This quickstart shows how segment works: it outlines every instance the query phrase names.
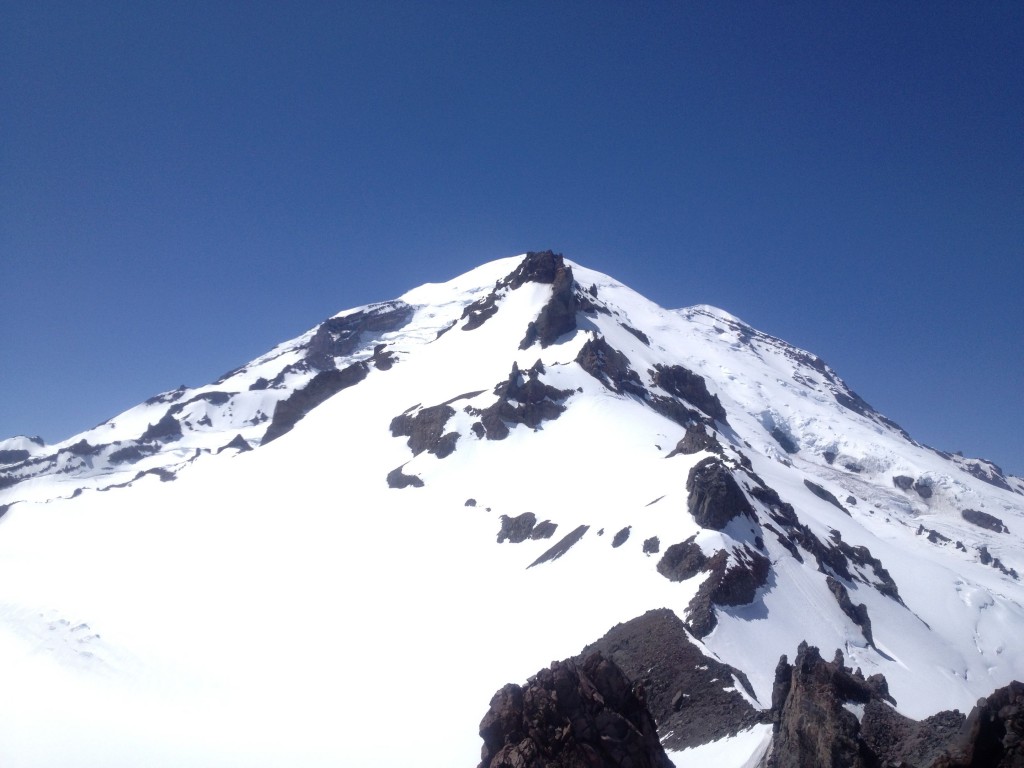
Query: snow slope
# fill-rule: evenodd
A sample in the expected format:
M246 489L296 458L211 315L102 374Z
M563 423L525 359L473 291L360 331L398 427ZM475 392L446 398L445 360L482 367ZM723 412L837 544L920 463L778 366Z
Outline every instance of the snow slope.
M578 650L615 624L661 606L687 618L707 571L680 582L664 578L656 567L669 546L691 538L709 558L721 550L738 570L748 552L771 566L748 603L713 605L714 627L698 639L707 652L747 673L761 706L769 706L775 662L805 640L828 654L841 647L849 665L885 675L901 712L919 718L944 708L968 709L978 697L1023 674L1024 482L983 461L942 454L917 443L855 395L824 362L711 307L664 310L609 277L569 262L554 282L512 278L530 258L494 261L445 283L420 286L393 301L345 311L208 386L166 392L58 445L46 446L16 437L0 447L0 634L0 760L5 766L474 765L480 756L477 726L494 691ZM705 460L718 460L735 478L754 511L716 529L700 525L688 509L687 478ZM570 297L571 329L520 348L558 297ZM499 530L527 511L558 526L551 537L499 542ZM635 378L593 373L579 362L600 341L623 356ZM828 582L838 580L870 616L873 642L841 607ZM766 745L758 730L717 748L738 766ZM672 454L690 424L713 434L722 449ZM708 398L672 394L670 367L702 377ZM524 411L530 379L549 389L537 411ZM561 556L536 563L554 544L587 526ZM772 489L800 521L789 523L760 488ZM301 397L325 385L331 394L307 409ZM394 419L404 414L413 434L395 434Z

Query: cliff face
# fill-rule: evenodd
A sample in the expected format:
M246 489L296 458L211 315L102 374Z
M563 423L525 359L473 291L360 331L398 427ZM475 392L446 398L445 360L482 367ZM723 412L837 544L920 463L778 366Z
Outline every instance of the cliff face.
M832 662L823 661L817 649L802 644L792 666L783 656L778 665L772 705L773 744L766 768L896 768L1024 768L1024 685L1016 681L980 700L968 717L957 711L943 711L918 722L896 712L884 678L878 674L865 679L858 671L845 667L839 651Z
M555 662L547 669L542 670L524 686L509 684L496 693L480 726L483 741L480 768L598 768L602 766L619 766L633 768L673 768L659 741L654 720L647 710L642 686L632 684L614 663L599 653L594 653L578 664L571 660Z

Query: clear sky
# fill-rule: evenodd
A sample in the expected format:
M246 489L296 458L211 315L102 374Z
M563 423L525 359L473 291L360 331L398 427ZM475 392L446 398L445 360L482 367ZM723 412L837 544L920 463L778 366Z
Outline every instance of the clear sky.
M0 437L23 432L59 441L165 389L205 383L342 309L395 296L423 282L444 280L490 259L548 247L619 279L665 307L713 303L765 331L820 354L862 396L928 445L987 457L1024 475L1024 8L1021 2L412 2L0 2Z

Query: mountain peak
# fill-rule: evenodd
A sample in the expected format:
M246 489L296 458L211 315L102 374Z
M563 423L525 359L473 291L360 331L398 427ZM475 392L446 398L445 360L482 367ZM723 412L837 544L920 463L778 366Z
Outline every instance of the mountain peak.
M24 664L54 678L68 730L78 733L98 696L111 723L134 722L135 711L160 711L177 733L199 734L182 754L206 765L244 753L254 727L270 740L265 755L291 755L299 742L330 763L387 765L368 744L398 741L399 751L435 765L471 764L480 751L475 728L494 690L580 652L613 626L659 609L679 617L663 623L744 679L751 708L770 708L778 658L801 645L842 649L846 665L884 676L902 714L916 718L960 707L1024 674L1024 654L1016 640L1024 621L1024 482L988 464L923 447L856 395L823 360L709 306L667 311L609 277L546 251L493 261L450 280L337 314L210 384L165 392L53 447L4 441L0 477L0 574L10 587L0 612L0 636L10 665ZM394 735L395 689L440 691L438 705ZM44 704L1 714L41 730L52 717ZM123 726L74 743L128 747ZM358 727L362 740L328 740L325 719ZM241 715L213 731L202 718L208 708ZM659 691L659 706L682 707L686 691ZM145 731L148 754L164 742Z

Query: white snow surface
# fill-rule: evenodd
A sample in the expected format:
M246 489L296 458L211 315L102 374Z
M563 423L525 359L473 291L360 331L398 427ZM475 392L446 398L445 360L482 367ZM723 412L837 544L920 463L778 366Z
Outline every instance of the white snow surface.
M677 768L695 768L707 766L732 766L736 768L756 768L769 750L771 742L771 725L761 724L733 736L692 748L676 751L668 751L668 755Z
M26 478L0 491L0 747L3 766L400 766L476 765L481 744L476 730L494 692L580 650L615 624L664 606L684 617L703 576L678 584L661 577L642 543L656 535L664 548L693 536L707 553L751 539L747 524L735 521L723 532L702 530L687 511L687 474L708 452L667 457L685 431L634 396L614 393L574 362L581 347L597 334L623 353L649 389L655 364L681 365L702 376L728 414L717 435L731 457L746 456L755 471L823 542L837 531L846 544L867 547L897 583L903 605L875 589L871 571L849 586L852 601L868 606L875 647L839 608L812 556L797 561L770 535L763 538L772 574L751 605L717 609L718 625L702 642L711 654L747 673L761 706L769 706L775 664L805 639L828 658L839 647L850 666L885 674L900 711L917 719L949 707L968 711L978 697L1024 674L1024 589L1011 572L1024 573L1024 482L1008 476L1002 489L971 475L992 467L920 446L868 406L859 413L836 400L853 395L823 362L708 306L666 311L607 276L572 263L575 281L609 311L579 316L578 328L547 347L518 348L527 327L551 296L551 286L532 283L500 294L497 313L474 331L461 330L463 309L486 296L523 258L491 262L446 283L423 285L397 299L414 309L408 325L367 336L336 368L371 359L379 343L395 356L389 371L370 365L367 378L328 399L277 440L247 452L220 449L237 435L257 447L276 405L316 374L300 365L316 328L207 386L165 393L63 443L44 447L20 437L0 444L39 459ZM545 384L570 392L563 415L534 429L514 424L504 441L479 439L467 408L486 408L515 363L525 372L539 359ZM444 429L461 435L451 456L416 455L388 428L394 416L464 396ZM674 754L677 764L745 765L768 747L762 727L727 741ZM497 543L501 519L528 511L559 526L552 539ZM181 434L133 461L111 460L176 406ZM582 524L590 529L559 559L528 567L560 538ZM1009 531L992 531L964 521L964 508L999 517ZM424 487L389 488L384 477L399 465ZM929 497L893 484L902 474L930 487ZM832 492L846 512L808 490L806 479ZM616 549L610 539L628 525L631 537Z

